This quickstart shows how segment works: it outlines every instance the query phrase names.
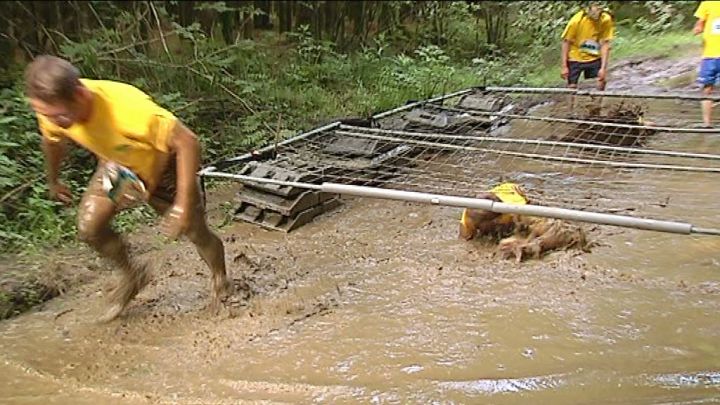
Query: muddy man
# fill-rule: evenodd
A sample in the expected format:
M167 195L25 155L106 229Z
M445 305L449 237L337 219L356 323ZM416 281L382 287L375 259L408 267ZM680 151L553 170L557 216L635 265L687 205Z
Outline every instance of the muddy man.
M477 236L493 236L498 242L497 253L504 259L508 259L514 256L517 262L521 262L526 258L534 258L538 259L547 251L576 247L585 251L589 251L585 235L581 228L568 224L560 220L522 215L497 213L480 209L465 209L462 214L459 230L459 237L466 240L470 240ZM493 201L516 205L524 205L531 202L521 187L513 183L504 183L495 187L488 193L481 194L478 198L488 199Z
M222 299L231 289L226 273L223 242L208 227L205 216L204 199L199 184L200 147L196 135L171 113L157 105L149 96L133 86L117 82L81 78L78 69L66 60L51 56L39 56L25 69L26 93L37 116L46 163L50 196L66 204L73 203L70 191L59 179L59 171L69 140L93 153L98 158L98 165L80 202L78 217L79 238L121 269L120 283L111 294L109 307L99 320L109 321L119 316L130 302L149 281L148 265L130 257L127 244L111 227L112 218L122 209L148 202L163 218L160 229L172 240L183 235L188 237L212 272L213 295L211 307L216 313Z
M489 235L499 239L513 233L515 228L515 215L497 213L480 209L464 209L461 218L459 229L459 238L467 240L471 240L477 236L482 236ZM529 201L525 193L517 184L511 183L502 183L488 192L478 195L477 198L486 199L497 202L502 202L511 204L524 205Z

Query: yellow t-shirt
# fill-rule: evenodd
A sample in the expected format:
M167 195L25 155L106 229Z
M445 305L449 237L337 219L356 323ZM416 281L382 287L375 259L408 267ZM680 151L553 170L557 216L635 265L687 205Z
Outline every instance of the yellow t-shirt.
M64 138L68 138L95 154L100 160L117 162L135 172L143 181L149 190L154 190L163 168L167 161L169 153L168 142L177 121L173 114L159 106L145 93L133 86L118 82L97 80L81 79L82 83L94 94L92 114L86 123L76 123L66 129L56 126L41 114L37 114L40 131L48 140L57 142Z
M503 183L491 189L491 193L500 199L504 203L519 205L526 205L528 201L522 189L516 183ZM503 214L495 221L502 224L512 223L513 219L512 214ZM468 216L467 209L463 209L460 223L467 226L468 220Z
M702 1L697 10L694 16L705 22L703 34L703 57L708 58L716 58L720 57L720 1Z
M513 183L503 183L493 188L491 192L499 198L504 203L519 205L527 205L527 200L521 188L517 185ZM512 214L502 214L498 221L503 224L507 224L513 222L513 218Z
M572 17L568 23L562 35L562 39L570 42L570 48L568 58L569 61L582 62L590 62L600 58L600 43L604 41L609 41L613 39L614 33L614 23L612 17L606 12L601 13L600 21L593 21L583 9Z

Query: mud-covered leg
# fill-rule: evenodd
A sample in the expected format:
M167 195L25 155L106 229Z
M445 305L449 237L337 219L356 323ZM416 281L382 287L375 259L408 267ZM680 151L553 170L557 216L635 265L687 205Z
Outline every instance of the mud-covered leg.
M222 300L228 296L232 291L230 282L227 276L225 261L224 247L220 238L209 229L205 217L204 207L201 201L196 205L189 229L185 234L191 242L195 245L196 249L203 260L210 269L212 274L212 289L211 312L217 314L221 306ZM161 198L156 196L150 199L150 205L161 215L165 213L172 205L169 201L173 200L168 196ZM197 200L201 197L196 196Z
M111 228L110 224L116 212L116 207L113 202L98 191L96 177L94 177L80 203L78 218L78 238L90 246L102 257L107 259L120 268L121 276L119 284L110 295L110 306L105 314L100 317L98 321L105 322L114 319L121 314L128 304L147 283L149 279L145 266L135 262L129 255L128 246L119 234L115 233Z
M702 110L703 122L706 127L712 127L712 114L713 100L704 100L701 102ZM707 96L711 96L713 89L713 85L706 85L703 89L702 93Z
M196 212L190 228L187 234L188 237L196 247L199 254L211 270L212 274L212 280L213 292L211 304L211 311L216 314L219 310L223 299L227 297L231 292L231 284L227 276L225 261L224 247L221 239L213 232L209 229L203 212Z
M189 227L185 234L191 242L195 245L196 249L203 260L210 269L212 274L212 290L211 311L217 315L223 301L232 291L232 285L227 276L223 242L216 234L209 229L205 215L204 197L198 184L193 200L194 207ZM170 159L171 165L167 168L158 188L148 202L160 215L164 215L172 206L175 199L176 192L174 159Z
M195 197L195 208L187 235L196 248L199 254L210 269L212 273L212 289L211 312L216 315L219 311L223 300L233 293L232 283L229 280L226 269L224 246L220 237L209 228L206 217L204 200L204 196L200 191L198 184L198 191Z

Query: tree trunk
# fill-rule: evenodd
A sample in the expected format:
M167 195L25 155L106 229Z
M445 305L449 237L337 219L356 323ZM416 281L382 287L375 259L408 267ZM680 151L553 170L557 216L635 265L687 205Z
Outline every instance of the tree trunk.
M323 32L332 38L335 38L335 28L337 24L338 7L341 2L330 1L326 1L324 7L325 11L324 18Z
M260 29L266 30L267 29L272 29L271 16L272 11L271 8L271 1L267 0L261 0L259 1L254 1L254 5L256 9L260 10L262 13L254 16L254 27Z
M221 31L222 33L223 39L226 44L230 44L234 43L235 39L235 33L237 29L238 25L238 17L239 11L234 10L223 12L220 16ZM228 1L227 3L228 7L235 9L239 7L241 2L239 1Z
M312 31L313 19L314 15L312 7L310 3L305 1L300 1L296 2L293 2L295 7L295 24L294 28L296 29L303 25L309 26Z
M243 12L242 18L243 30L243 38L252 40L254 37L254 20L252 10Z
M501 47L506 38L507 32L508 20L507 5L503 5L502 2L483 2L481 12L482 17L485 23L486 39L488 43L497 47Z
M194 9L195 5L195 1L190 0L186 1L179 2L180 6L180 22L182 26L190 26L195 19L195 11Z
M323 30L325 23L325 18L326 2L322 1L314 4L314 35L317 40L322 40L323 36Z
M336 46L340 49L344 49L345 45L346 21L347 9L347 5L343 4L336 17L335 31L333 36L335 41Z

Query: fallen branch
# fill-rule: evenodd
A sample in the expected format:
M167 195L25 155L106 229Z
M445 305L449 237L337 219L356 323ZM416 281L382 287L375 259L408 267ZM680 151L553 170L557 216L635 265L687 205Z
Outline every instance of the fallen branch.
M164 35L162 26L156 10L154 6L152 1L150 1L149 3L148 1L149 7L150 7L157 25L158 27L159 35L164 49L169 59L172 60L172 56L169 51Z
M44 176L44 174L42 174L26 182L21 185L10 191L0 198L0 203L3 203L9 199L9 198L32 185Z

